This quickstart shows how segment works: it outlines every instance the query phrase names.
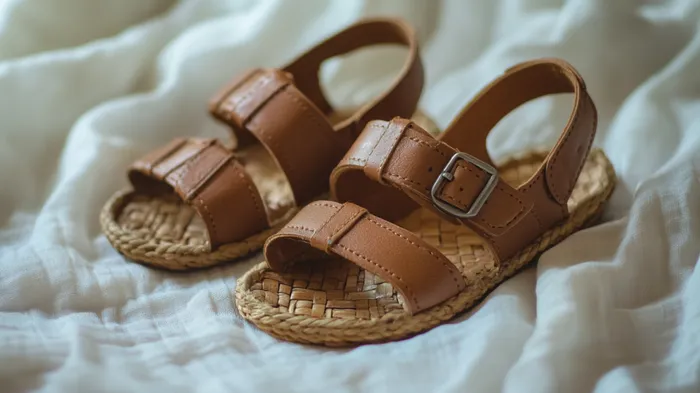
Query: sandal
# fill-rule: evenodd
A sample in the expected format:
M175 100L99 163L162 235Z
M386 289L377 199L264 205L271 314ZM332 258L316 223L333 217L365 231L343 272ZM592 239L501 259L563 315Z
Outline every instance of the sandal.
M281 69L256 69L235 79L212 100L210 110L213 116L230 127L237 143L235 148L226 147L215 139L179 138L154 151L132 164L128 174L133 190L120 191L107 202L101 213L102 228L110 242L120 253L135 261L167 269L181 269L205 267L246 255L261 248L265 240L289 220L300 206L327 194L329 186L327 180L332 170L357 138L367 121L376 118L391 119L396 113L410 117L416 109L424 81L423 69L413 31L402 21L390 19L372 19L353 25L323 42ZM408 48L408 56L399 76L385 93L348 116L343 116L333 109L322 92L318 76L322 61L374 44L399 44Z
M532 261L537 255L574 232L593 223L599 216L615 185L615 172L602 150L589 151L596 131L597 112L579 74L567 63L554 59L544 59L518 64L487 87L468 105L438 140L412 122L402 119L370 122L330 177L332 193L338 202L316 201L303 208L281 231L267 240L264 253L266 259L239 279L236 290L238 309L243 317L277 338L295 342L341 346L398 340L432 328L471 307L489 291ZM499 120L520 105L543 95L574 92L575 100L571 118L554 148L548 152L535 152L512 159L496 169L486 150L485 138Z

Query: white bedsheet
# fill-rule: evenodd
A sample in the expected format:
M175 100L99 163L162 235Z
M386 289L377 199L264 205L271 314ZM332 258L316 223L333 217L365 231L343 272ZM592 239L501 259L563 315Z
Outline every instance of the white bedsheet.
M0 0L0 391L85 392L348 392L362 391L441 392L700 392L700 227L700 1L581 0L381 1L105 0ZM235 280L260 257L189 275L167 273L124 262L101 234L97 212L114 191L127 185L124 168L136 157L178 135L227 135L205 112L206 99L225 81L248 66L279 66L314 42L365 15L403 15L419 29L428 77L422 107L444 127L478 89L513 63L535 57L560 55L573 63L583 75L601 115L596 145L605 148L621 178L603 224L576 234L543 255L539 264L503 284L469 315L409 340L347 350L331 350L280 342L250 327L234 311ZM570 98L534 102L500 124L489 140L490 151L498 158L554 140L567 119ZM339 103L360 102L391 77L402 53L382 57L360 56L341 66L331 63L323 72L333 99Z

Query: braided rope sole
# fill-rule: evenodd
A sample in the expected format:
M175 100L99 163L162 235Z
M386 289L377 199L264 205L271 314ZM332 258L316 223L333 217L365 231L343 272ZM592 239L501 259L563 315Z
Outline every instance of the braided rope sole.
M100 223L104 234L116 250L131 260L158 268L170 270L186 270L210 267L222 263L247 256L261 249L267 239L285 225L298 212L298 207L290 207L271 227L240 241L219 246L215 250L211 250L208 234L204 223L191 206L183 202L176 195L170 195L154 197L137 194L129 190L122 190L113 195L102 208L100 215ZM416 111L412 120L435 135L439 130L433 121L420 111ZM286 176L276 173L261 173L260 176L276 177L271 183L277 191L282 188L279 183L281 177L286 182ZM294 205L290 187L286 184L290 194L281 204L285 206ZM324 194L318 198L328 198Z
M238 280L236 291L237 307L241 315L262 330L282 340L331 346L343 346L399 340L430 329L450 319L473 306L490 291L523 268L541 253L576 231L594 223L600 216L615 186L614 169L602 151L595 150L590 153L569 204L570 215L566 221L548 231L512 258L496 266L489 252L479 244L478 238L465 227L450 225L423 210L406 219L401 225L413 231L446 255L459 269L469 284L465 290L435 307L412 316L403 311L401 296L387 283L345 261L326 261L316 264L311 261L293 272L280 274L269 270L264 262L255 266ZM506 163L502 168L510 167L514 177L527 178L545 155L537 153Z

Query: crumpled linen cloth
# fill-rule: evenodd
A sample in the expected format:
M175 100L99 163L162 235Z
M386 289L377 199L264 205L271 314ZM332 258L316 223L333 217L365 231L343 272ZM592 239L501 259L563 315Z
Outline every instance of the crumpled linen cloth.
M83 392L362 392L700 392L700 207L700 1L577 0L383 1L85 0L0 0L0 392ZM219 86L249 66L279 66L322 38L367 15L402 15L418 29L428 78L421 106L443 128L480 88L518 61L545 56L565 57L579 69L599 110L597 146L605 149L616 169L620 181L601 225L579 232L545 253L536 265L504 283L470 313L421 335L399 342L340 350L280 342L251 327L236 314L233 294L237 279L261 257L189 274L167 273L124 261L101 234L97 214L109 195L127 185L125 169L133 159L177 136L226 136L225 128L207 116L206 102ZM489 138L488 147L496 159L554 142L569 115L571 96L533 101L500 123ZM323 78L334 103L360 103L388 84L401 63L403 53L368 51L323 66Z

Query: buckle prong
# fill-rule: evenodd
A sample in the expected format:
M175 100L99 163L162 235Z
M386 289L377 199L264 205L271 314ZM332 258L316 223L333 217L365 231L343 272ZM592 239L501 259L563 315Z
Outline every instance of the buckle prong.
M434 205L441 211L450 215L461 218L470 218L477 215L495 188L498 182L498 172L494 167L466 153L459 152L453 155L433 184L431 191L431 198ZM461 209L441 199L439 195L446 182L452 182L454 179L454 171L459 160L462 160L471 163L490 176L486 184L467 210Z

